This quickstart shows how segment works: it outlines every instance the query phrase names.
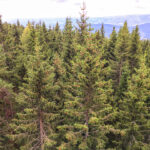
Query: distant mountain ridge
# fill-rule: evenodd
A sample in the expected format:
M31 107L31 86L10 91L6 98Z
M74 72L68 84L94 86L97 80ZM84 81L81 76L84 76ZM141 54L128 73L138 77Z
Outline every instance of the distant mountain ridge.
M108 38L111 33L113 28L115 25L116 30L118 31L119 29L123 24L126 20L128 23L129 29L131 32L133 28L137 25L139 26L140 31L141 39L150 39L150 14L147 15L135 15L121 16L109 17L105 17L89 18L88 22L89 22L94 30L95 31L101 28L101 24L104 23L105 33ZM49 26L53 27L58 22L60 26L61 29L65 28L64 27L66 18L48 18L30 19L26 18L28 19L19 19L20 23L25 26L27 23L29 21L37 23L41 21L41 22L45 22L46 26L49 27ZM72 18L72 20L73 26L77 26L76 23L77 18ZM7 22L12 23L16 23L17 19L14 19L10 20L6 20Z
M119 16L108 17L98 18L91 18L90 17L89 22L100 24L98 23L110 24L117 25L121 25L119 26L123 25L124 22L127 21L129 26L134 26L147 23L150 23L150 14L146 14L148 15L135 15Z
M141 38L142 39L150 39L150 23L146 23L144 24L138 25ZM112 32L113 28L114 26L117 32L118 32L121 26L109 24L104 24L105 33L106 37L109 37ZM102 24L93 24L91 25L94 30L95 31L100 29ZM137 26L129 26L129 31L132 32L132 30Z

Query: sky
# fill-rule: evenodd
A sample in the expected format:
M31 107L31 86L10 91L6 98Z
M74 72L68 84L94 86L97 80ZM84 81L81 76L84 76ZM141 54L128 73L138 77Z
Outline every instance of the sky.
M0 0L0 13L2 16L4 20L18 18L50 18L75 17L79 17L80 8L81 8L83 1L83 0ZM141 14L150 14L150 0L84 0L86 4L87 10L87 15L90 17L97 17L116 16L126 15Z

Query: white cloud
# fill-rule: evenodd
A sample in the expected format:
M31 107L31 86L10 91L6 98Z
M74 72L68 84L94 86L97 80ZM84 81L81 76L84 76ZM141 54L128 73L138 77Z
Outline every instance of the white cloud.
M78 17L79 15L80 7L83 1L83 0L0 0L0 13L3 17L4 19L11 18L32 18L53 17L65 17L69 16L74 17ZM89 17L113 16L121 15L136 14L150 14L150 4L149 0L84 0L86 2L88 14Z

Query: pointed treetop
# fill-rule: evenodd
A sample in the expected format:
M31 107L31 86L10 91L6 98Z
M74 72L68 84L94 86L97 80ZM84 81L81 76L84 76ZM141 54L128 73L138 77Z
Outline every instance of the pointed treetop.
M101 34L103 40L105 37L104 24L102 22L101 30Z
M57 22L54 28L55 33L56 32L59 32L60 30L60 26L58 22Z
M86 5L84 1L83 2L83 6L82 4L81 10L86 10Z
M2 16L0 14L0 33L2 30Z

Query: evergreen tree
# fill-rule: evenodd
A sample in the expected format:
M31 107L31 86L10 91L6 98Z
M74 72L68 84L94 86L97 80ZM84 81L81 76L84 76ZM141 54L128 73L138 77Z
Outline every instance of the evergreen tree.
M72 23L70 18L67 18L66 21L65 27L63 33L63 58L65 67L67 72L65 73L67 73L67 77L69 77L71 72L71 66L72 66L71 62L73 59L75 55L75 39L74 39L75 37L73 29Z
M36 25L35 34L35 43L37 44L38 43L39 48L40 46L40 52L43 53L43 54L45 58L45 59L51 57L49 56L51 53L51 49L49 48L48 41L49 43L48 34L48 29L47 31L46 27L44 23L42 24L38 24Z
M150 54L149 56L150 52L150 42L148 40L144 40L143 42L142 40L142 49L144 54L146 54L146 58L145 62L146 60L146 64L149 68L150 66L150 56L149 58Z
M40 150L46 150L52 148L56 144L55 137L56 136L55 132L56 124L54 123L59 115L57 113L57 103L54 98L56 90L57 90L57 85L54 85L54 79L55 75L54 72L54 68L49 65L47 61L42 60L42 53L39 52L40 47L36 46L36 51L37 51L35 56L32 56L30 61L28 64L27 76L26 81L21 89L21 91L17 97L16 100L19 106L23 108L21 111L16 114L16 118L12 120L14 121L13 122L11 126L14 130L12 135L10 137L18 146L21 150L31 149Z
M136 28L132 31L131 38L131 43L129 55L129 62L131 73L134 73L134 69L137 68L138 68L139 64L139 61L140 57L142 54L140 39L138 26L136 26Z
M78 46L78 52L72 67L74 77L70 80L74 83L72 83L72 88L74 95L68 95L67 101L65 103L65 107L64 112L66 115L67 124L63 126L65 131L66 131L65 136L65 140L63 144L58 148L63 149L73 149L71 150L80 149L86 150L95 149L101 149L105 148L105 144L106 133L110 132L108 128L114 128L107 124L112 118L108 116L113 116L113 112L112 107L108 104L108 100L112 91L110 84L110 81L105 81L105 71L106 71L104 67L105 61L100 61L101 55L98 54L98 51L95 46L90 42L93 41L89 39L86 46Z
M7 22L3 22L0 15L0 149L5 150L99 150L150 150L150 144L150 75L150 40L142 40L141 41L138 26L135 27L130 35L126 21L117 34L114 27L109 39L105 36L104 25L102 24L100 29L94 33L88 21L85 3L81 9L80 19L77 22L78 28L74 28L70 17L66 19L66 23L62 31L58 23L52 28L48 28L44 22L36 24L28 22L26 26L22 26L18 19L16 24L11 24Z
M13 108L14 100L13 102L14 97L13 92L13 86L9 83L5 81L0 78L0 109L1 107L0 112L0 149L2 150L15 149L12 146L11 142L8 137L11 133L10 123L12 118L13 118L14 112Z
M16 69L17 64L16 63L17 58L19 54L20 38L20 34L16 25L15 24L7 26L7 31L4 32L6 33L5 36L5 41L3 43L3 47L5 51L4 52L6 57L6 61L7 69L10 73L11 77L10 75L9 82L11 82L14 86L14 88L15 90L18 84L18 81ZM6 30L6 28L4 29Z
M62 45L62 33L60 29L60 27L57 21L56 25L51 34L52 38L50 43L50 47L52 50L52 54L55 55L53 54L58 53L60 56L62 53L62 48L63 50Z
M4 50L0 44L0 78L3 80L8 81L9 76L9 72L7 68L6 61L6 55L4 51Z
M110 136L112 139L111 143L113 148L117 148L120 144L121 142L121 138L123 134L122 126L124 123L124 112L122 108L124 100L125 94L124 94L128 89L128 81L130 77L130 73L128 59L129 55L130 41L130 36L127 25L127 22L125 22L123 27L120 30L118 34L117 40L115 45L114 54L114 60L113 58L110 62L111 72L110 76L112 79L112 86L114 90L113 96L114 94L114 100L112 103L113 108L117 110L117 116L114 121L113 123L114 127L121 131L121 133L117 135L114 135L114 134Z
M101 38L100 41L100 45L103 45L105 38L105 37L104 24L102 23L100 31Z
M0 112L0 149L3 150L11 149L11 143L8 138L7 135L9 135L11 131L10 128L9 124L14 114L13 105L14 94L12 88L13 90L13 87L11 83L9 83L9 71L7 69L6 61L6 57L4 52L1 46L0 49L0 109L1 107Z
M15 61L16 65L15 70L16 75L15 76L15 80L17 80L16 85L17 91L20 85L21 86L23 82L25 82L24 78L26 75L27 71L27 67L26 65L29 60L30 56L32 56L35 52L35 30L33 24L32 24L29 22L25 29L24 29L22 34L20 38L20 43L18 51L16 60Z
M127 26L127 22L125 22L123 27L120 30L118 34L118 37L116 42L115 51L115 60L112 61L112 66L111 64L112 72L112 78L114 82L114 86L115 92L118 88L119 89L120 82L122 77L123 69L123 67L128 65L128 60L130 44L129 41L130 43L130 36L129 31Z
M101 27L101 29L95 32L95 37L94 38L95 40L94 41L97 45L100 50L104 50L104 44L106 44L105 41L106 43L105 39L106 41L105 37L104 24L102 24Z
M62 128L66 125L66 116L63 111L64 109L64 104L66 100L68 97L67 95L69 94L68 85L68 83L66 81L68 80L66 75L66 71L64 66L62 58L58 55L60 54L55 53L53 61L54 72L55 74L54 81L54 85L57 86L57 90L55 90L54 100L56 101L57 107L57 113L59 114L55 126L55 131L57 135L57 145L52 149L59 149L59 146L63 143L64 139L64 132Z
M115 49L117 38L117 34L114 26L113 29L113 30L110 36L110 38L108 44L108 48L106 54L107 52L106 56L107 54L107 60L110 61L111 64L111 60L115 60L115 56L114 52L115 54Z
M3 33L3 29L2 16L0 14L0 44L3 44L3 35L4 37Z
M78 33L78 43L82 45L84 45L86 41L86 39L88 35L88 30L89 24L87 22L88 19L86 10L86 6L84 2L83 3L83 7L81 8L80 19L81 20L77 20L77 23L79 28L77 29Z
M24 30L21 36L21 47L24 53L28 53L33 54L35 50L35 32L33 24L32 24L29 22L27 26Z
M149 119L150 121L149 109L146 103L146 101L149 96L149 88L150 90L149 84L150 80L149 79L149 72L150 70L146 67L145 62L145 58L142 58L140 62L140 67L139 69L135 69L136 73L137 74L133 74L131 80L128 81L128 90L129 91L125 92L125 97L124 102L122 107L125 112L124 113L124 123L122 123L122 127L124 128L126 133L122 141L123 142L122 147L122 149L129 150L139 150L144 149L148 150L150 148L148 136L150 132Z

